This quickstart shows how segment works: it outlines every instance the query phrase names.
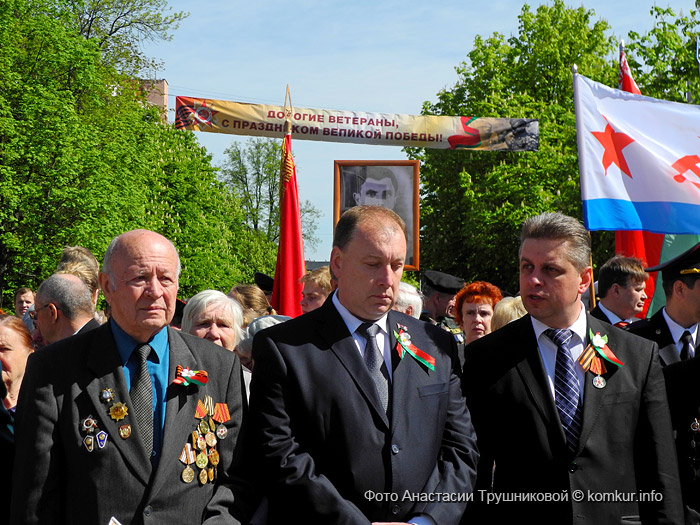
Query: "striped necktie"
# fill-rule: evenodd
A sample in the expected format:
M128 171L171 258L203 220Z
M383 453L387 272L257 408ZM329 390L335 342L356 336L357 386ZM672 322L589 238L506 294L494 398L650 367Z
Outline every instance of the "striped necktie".
M573 335L573 331L566 329L549 329L544 332L556 345L558 349L556 357L554 385L555 391L555 402L566 437L568 446L572 453L576 451L582 424L582 415L580 399L580 386L575 371L574 361L567 346Z

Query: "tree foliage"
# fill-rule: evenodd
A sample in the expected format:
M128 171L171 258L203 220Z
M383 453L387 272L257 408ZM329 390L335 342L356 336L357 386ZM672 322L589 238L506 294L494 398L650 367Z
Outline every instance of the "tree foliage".
M279 198L280 166L282 151L281 141L267 138L249 138L244 145L234 141L225 151L226 159L221 169L221 178L240 200L248 226L271 242L277 243L279 239ZM319 242L315 234L317 226L316 222L322 213L309 201L300 202L301 227L304 243L307 248L315 248Z
M166 0L57 0L48 4L41 1L37 2L38 6L45 8L47 13L61 17L69 27L96 44L101 51L103 59L120 71L135 74L156 64L143 54L140 49L140 42L151 40L167 40L171 38L170 32L176 30L179 24L189 14L182 12L171 13Z
M409 155L422 161L421 218L421 257L423 266L459 275L467 280L482 279L495 283L510 292L518 292L518 267L517 260L519 228L525 218L546 211L559 211L577 217L582 217L575 132L571 68L576 63L579 73L607 85L617 86L616 43L605 21L595 19L594 12L583 7L569 8L560 0L532 9L526 3L520 12L518 33L507 38L497 32L487 38L477 36L466 61L456 68L460 78L454 87L438 92L436 103L424 103L424 114L530 118L539 119L540 135L539 151L524 153L408 149ZM594 259L605 261L612 246L612 234L594 232Z
M192 132L178 131L163 122L159 110L146 104L134 79L116 72L94 40L85 38L61 17L47 15L47 9L37 9L37 1L11 0L0 4L0 296L4 304L12 304L11 293L19 286L35 287L53 271L63 245L84 245L100 257L112 237L132 228L149 228L170 237L179 249L183 266L180 295L186 297L204 288L228 289L232 284L251 281L254 270L269 271L274 267L275 246L247 227L237 197L217 180L210 156L198 145Z
M644 34L633 31L629 32L627 52L629 64L636 82L644 95L656 98L680 102L700 103L699 65L696 59L696 40L698 36L699 23L696 9L686 14L680 13L676 14L672 8L662 8L654 5L649 11L655 22L651 30Z

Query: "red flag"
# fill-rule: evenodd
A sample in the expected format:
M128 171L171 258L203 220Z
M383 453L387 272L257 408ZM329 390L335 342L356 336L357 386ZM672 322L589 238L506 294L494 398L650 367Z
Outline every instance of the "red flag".
M301 227L300 211L295 167L291 151L291 130L287 130L283 139L280 188L280 234L272 298L271 304L279 314L294 317L302 314L300 304L303 285L299 282L306 272Z
M615 253L630 257L635 257L643 261L647 267L658 265L665 235L637 230L635 231L615 231ZM626 57L622 40L620 45L618 89L637 94L642 94L633 78ZM656 279L656 271L647 279L646 288L647 299L640 317L645 317L654 294Z

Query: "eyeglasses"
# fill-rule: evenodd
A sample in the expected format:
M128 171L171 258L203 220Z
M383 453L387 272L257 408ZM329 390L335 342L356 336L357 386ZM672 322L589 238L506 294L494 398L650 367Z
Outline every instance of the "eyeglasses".
M37 319L37 315L39 311L51 305L53 303L47 303L46 305L32 311L29 311L28 314L30 318L30 319L35 320Z

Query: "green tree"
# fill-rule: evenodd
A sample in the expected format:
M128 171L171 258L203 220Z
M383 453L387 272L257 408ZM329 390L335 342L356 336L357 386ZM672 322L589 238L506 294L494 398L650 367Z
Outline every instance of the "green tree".
M654 25L645 35L634 31L629 31L627 51L628 61L636 82L644 95L656 98L681 102L700 103L699 67L696 58L696 42L699 27L698 10L691 10L686 16L682 13L676 14L672 8L651 7L650 13L654 20Z
M13 290L22 285L34 288L55 269L59 253L65 244L82 245L90 249L100 258L112 236L134 228L149 228L170 237L178 246L183 264L181 295L186 297L204 288L227 289L240 282L251 282L254 270L271 271L277 247L246 226L239 201L217 178L209 154L198 144L192 132L181 132L164 123L159 110L146 104L135 79L118 73L104 58L96 42L81 35L64 16L47 15L49 3L40 5L36 0L9 0L0 4L0 301L10 305Z
M267 138L249 138L244 145L234 141L225 151L227 157L221 168L221 178L240 200L248 226L254 231L259 233L271 242L277 242L279 238L279 197L280 165L282 150L281 141ZM315 235L317 227L316 222L322 213L309 200L300 202L302 233L305 246L312 249L318 245L318 239Z
M71 28L96 44L100 49L103 60L123 72L137 74L147 68L156 67L156 62L141 53L140 44L144 41L171 40L170 32L176 30L183 19L187 17L189 13L179 12L172 13L166 0L60 0L47 5L45 2L37 2L38 7L46 9L47 14L60 16Z
M546 211L560 211L581 218L571 67L576 63L580 73L608 85L616 85L616 69L612 66L616 40L607 34L609 27L606 22L594 19L594 12L583 8L568 8L559 0L532 10L525 4L520 12L518 33L508 38L496 33L487 38L477 36L466 61L456 68L460 78L454 87L438 92L436 103L424 103L423 114L531 118L539 119L540 137L539 151L527 153L408 149L409 157L421 159L421 260L423 267L437 269L461 276L467 280L481 279L493 282L511 293L518 290L518 269L517 258L519 226L525 218ZM610 249L611 235L594 235L598 252Z

